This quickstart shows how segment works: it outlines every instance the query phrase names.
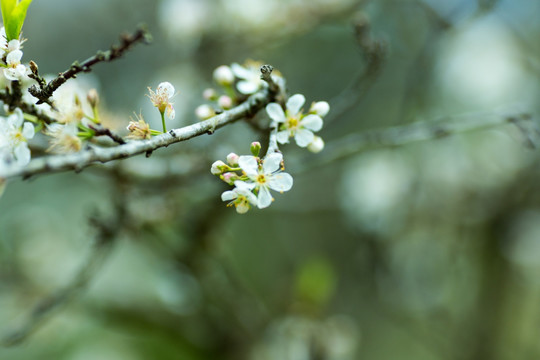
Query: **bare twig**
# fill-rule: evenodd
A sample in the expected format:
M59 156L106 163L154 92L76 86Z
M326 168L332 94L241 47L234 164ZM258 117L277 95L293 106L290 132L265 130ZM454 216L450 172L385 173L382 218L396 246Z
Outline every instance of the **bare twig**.
M37 71L32 73L38 82L39 86L34 85L28 89L29 93L38 99L37 104L46 103L50 103L49 99L56 90L69 79L74 78L81 72L89 72L92 66L101 62L110 62L120 57L135 44L139 42L149 43L150 36L146 28L141 26L132 34L125 34L121 36L121 44L118 46L112 46L109 50L104 52L100 51L95 55L80 63L74 62L69 69L61 73L54 79L45 85L44 80L39 78Z
M456 134L482 130L487 128L509 124L517 125L519 130L523 132L526 127L522 123L532 120L528 114L508 115L492 113L473 113L446 117L435 121L425 122L418 122L406 125L374 130L352 134L328 143L324 151L318 155L317 160L310 162L300 158L300 164L308 164L299 166L300 171L308 170L316 166L324 165L370 149L401 146L412 143L436 139ZM538 137L538 129L533 129L534 135ZM528 146L531 140L529 135L526 140Z

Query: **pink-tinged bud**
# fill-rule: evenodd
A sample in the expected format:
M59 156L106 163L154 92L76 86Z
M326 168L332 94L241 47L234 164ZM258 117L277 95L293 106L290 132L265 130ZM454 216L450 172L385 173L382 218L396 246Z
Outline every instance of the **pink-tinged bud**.
M230 185L233 185L235 181L239 179L239 177L237 174L230 172L228 172L221 175L221 179L226 183Z
M203 91L203 98L210 101L214 101L218 98L216 90L212 88L208 88Z
M229 169L230 169L223 161L219 160L213 163L211 167L211 173L215 175L219 175L228 170Z
M261 144L258 142L252 142L250 148L250 150L253 156L258 157L261 149Z
M232 108L233 104L233 101L230 96L223 95L219 97L218 101L218 105L222 108L226 110Z
M307 147L308 150L314 153L317 153L323 150L325 145L323 140L322 138L318 136L314 136L314 138L313 140Z
M214 80L220 85L225 86L231 86L234 81L234 75L230 67L225 65L222 65L215 69L213 73Z
M328 102L324 101L321 101L313 103L310 109L310 113L313 113L320 116L321 117L323 117L329 112L330 108Z
M229 154L228 154L226 159L228 164L232 166L234 166L238 165L239 156L235 153L231 153Z

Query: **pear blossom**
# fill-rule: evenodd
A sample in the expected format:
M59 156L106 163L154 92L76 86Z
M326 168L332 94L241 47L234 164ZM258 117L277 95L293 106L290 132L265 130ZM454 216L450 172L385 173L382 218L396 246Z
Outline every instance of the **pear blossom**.
M226 191L221 195L222 201L230 201L227 206L235 206L236 210L239 214L244 214L250 209L252 204L257 206L258 202L257 198L251 191L251 186L243 181L238 180L234 182L235 188L232 190Z
M78 132L77 123L69 123L65 125L57 124L52 124L47 126L46 135L52 136L51 145L46 151L51 151L59 153L68 153L81 151L82 143L81 139L77 136Z
M248 63L246 67L244 67L236 63L231 64L231 69L235 76L240 79L236 85L238 91L245 95L249 95L254 93L260 89L265 83L260 76L260 67L258 63L252 62L253 63Z
M326 116L330 109L328 102L324 101L319 101L312 104L309 112L318 115L322 118L322 117Z
M129 139L137 140L150 139L152 135L151 129L149 124L145 122L141 115L135 115L137 121L131 120L128 125L127 130L131 133L126 137Z
M220 160L216 160L211 166L211 173L214 175L219 175L223 173L225 171L229 169L229 166L224 163L224 162Z
M26 76L27 68L20 62L24 53L20 49L20 40L12 40L5 45L6 59L6 63L7 67L3 69L4 75L7 79L13 81L20 80Z
M273 199L270 193L270 189L282 192L290 190L293 184L293 179L291 175L280 171L281 164L283 157L281 153L271 153L261 160L262 165L259 165L258 157L250 156L240 156L238 162L240 167L251 181L246 184L253 190L257 192L257 205L260 209L268 207L271 203Z
M5 118L0 118L0 161L9 164L13 164L17 166L24 166L29 163L31 155L27 143L27 139L33 138L34 134L34 128L33 124L24 121L23 113L18 107L14 113Z
M148 95L154 106L157 107L161 114L167 112L167 116L171 119L175 119L175 111L173 105L170 101L175 93L175 88L171 83L167 82L161 82L158 86L155 92L149 87L148 88L150 95Z
M305 102L305 97L301 94L295 94L289 98L286 104L286 112L284 112L281 106L276 103L271 103L266 106L266 110L271 119L279 125L277 136L277 141L282 144L288 143L290 137L294 137L298 146L302 147L306 147L313 142L314 138L313 132L319 131L322 127L323 121L319 115L313 114L303 115L301 109Z

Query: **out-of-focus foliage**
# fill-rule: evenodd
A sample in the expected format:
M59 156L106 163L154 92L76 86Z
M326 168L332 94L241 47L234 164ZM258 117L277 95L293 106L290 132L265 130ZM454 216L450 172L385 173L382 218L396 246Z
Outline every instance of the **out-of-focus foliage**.
M293 188L266 210L239 216L220 201L221 187L209 172L211 159L222 159L230 152L242 153L257 136L247 124L237 123L211 135L176 145L152 155L125 160L118 169L91 167L78 174L66 173L10 182L0 202L0 322L3 335L15 329L39 300L67 284L86 260L96 231L88 222L89 216L113 217L116 201L121 201L131 215L86 289L53 316L21 346L0 349L0 359L138 360L147 359L224 359L313 360L400 359L429 360L464 359L539 359L540 285L540 154L534 133L510 124L479 132L455 135L390 149L368 151L319 167L316 154L307 158L308 170L286 167L295 180ZM133 29L139 21L148 23L155 42L135 49L119 61L96 68L86 81L98 87L112 127L124 129L132 113L140 111L155 129L161 124L145 94L147 87L169 80L179 93L175 98L176 118L167 126L176 127L197 121L193 111L203 101L200 93L212 83L212 71L220 65L252 59L271 64L285 76L291 94L302 93L310 101L329 100L332 114L353 91L362 92L345 112L331 121L319 132L328 145L349 133L466 113L512 115L526 114L537 124L540 75L540 0L373 0L369 1L191 0L49 0L33 2L24 25L25 58L39 61L41 72L56 73L110 45L120 31ZM369 61L354 35L353 24L369 20L373 39L386 41L388 50L377 77L356 88L354 82ZM291 145L285 149L294 157L303 155ZM151 174L170 174L156 180Z

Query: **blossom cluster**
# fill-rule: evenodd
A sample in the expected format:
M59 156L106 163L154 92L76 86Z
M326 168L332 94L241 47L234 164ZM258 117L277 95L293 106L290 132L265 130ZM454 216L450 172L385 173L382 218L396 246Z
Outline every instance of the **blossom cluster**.
M239 156L234 153L230 153L227 157L227 163L218 160L212 164L211 171L214 175L218 175L222 180L230 185L234 185L233 189L224 192L221 196L223 201L229 201L228 206L235 206L237 212L244 215L252 206L256 206L261 209L270 206L273 200L270 190L281 192L287 191L291 189L293 184L293 179L290 174L283 172L283 158L282 154L276 152L268 154L263 158L258 157L260 149L260 143L254 142L251 147L253 155L247 155Z
M2 59L5 59L2 64L4 77L11 81L23 80L27 74L27 69L25 65L21 64L23 53L21 49L22 41L15 39L7 41L6 31L3 26L0 30L0 50L2 54Z
M301 94L295 94L287 100L284 109L280 103L276 102L269 103L266 107L266 112L270 120L270 127L271 131L269 149L265 157L261 158L259 154L261 146L258 142L251 143L252 156L239 156L234 153L227 155L227 163L219 160L212 164L211 173L218 176L225 182L234 188L223 193L221 197L223 201L229 201L228 206L235 206L238 213L245 214L253 205L261 209L270 206L273 199L269 190L283 192L292 189L293 180L290 174L283 172L283 156L279 149L277 144L287 144L292 137L298 146L316 153L324 149L324 141L314 133L322 129L324 116L329 112L330 106L325 100L312 103L308 111L304 113L305 96ZM253 93L268 85L261 78L259 68L255 69L249 62L246 67L235 64L228 66L223 65L214 70L214 79L224 90L230 93L245 96ZM216 112L202 109L212 109L207 105L201 105L197 110L199 117L204 118L213 116ZM210 100L218 98L214 89L208 89L204 91L214 97L204 96ZM241 101L242 97L236 97L231 101Z
M213 79L220 89L208 88L203 91L203 97L212 104L203 104L196 108L195 113L199 119L204 120L214 116L221 111L229 109L245 100L247 96L251 95L267 86L267 83L261 79L260 67L264 64L261 62L249 60L243 65L236 63L230 65L222 65L216 68L213 73ZM280 74L272 74L273 78L281 78Z
M34 127L32 123L24 121L24 117L22 111L17 108L14 113L6 117L0 117L0 168L11 166L16 166L20 167L25 166L30 162L30 151L28 147L27 140L33 138L34 134Z

